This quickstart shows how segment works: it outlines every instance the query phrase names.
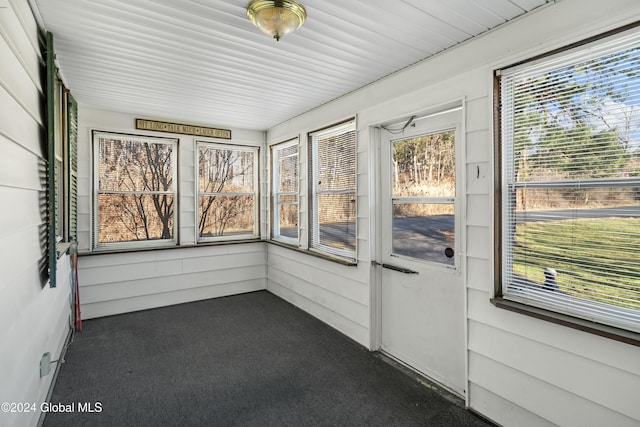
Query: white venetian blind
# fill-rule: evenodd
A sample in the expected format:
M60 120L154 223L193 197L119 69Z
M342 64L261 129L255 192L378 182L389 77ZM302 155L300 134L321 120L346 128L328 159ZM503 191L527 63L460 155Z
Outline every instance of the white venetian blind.
M356 245L356 140L355 119L349 121L330 128L310 133L311 142L310 146L311 168L310 172L312 193L310 247L337 256L355 259Z
M500 71L502 182L502 272L503 294L506 298L578 317L640 332L640 38L638 30L602 40L534 62Z

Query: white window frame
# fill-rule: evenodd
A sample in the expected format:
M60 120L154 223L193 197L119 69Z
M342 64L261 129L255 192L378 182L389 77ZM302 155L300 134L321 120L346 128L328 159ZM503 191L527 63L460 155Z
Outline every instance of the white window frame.
M358 191L357 186L358 170L357 157L358 159L357 128L356 118L355 117L309 133L308 137L309 141L309 152L310 156L309 161L310 192L309 203L309 250L353 261L357 260L357 243L358 237L357 226L358 220L357 197ZM318 191L318 148L315 141L331 134L345 133L347 132L354 132L354 142L355 170L354 174L355 184L353 189L345 190L332 190ZM320 194L352 194L355 205L354 227L355 239L355 248L352 250L340 249L325 245L320 242L318 209L316 208Z
M461 174L459 170L459 148L461 137L460 125L450 115L455 111L461 110L463 107L457 107L437 114L437 118L424 131L415 133L407 132L407 136L389 138L389 151L384 157L391 163L384 165L393 171L394 143L406 140L450 132L454 134L453 150L454 154L454 176L455 182L453 195L441 196L402 196L394 194L392 181L385 183L389 189L389 195L391 202L391 209L383 214L390 216L386 220L389 224L393 224L393 214L395 207L405 204L425 204L451 206L453 210L454 222L454 246L453 263L450 264L430 258L417 258L404 254L393 252L394 231L389 229L390 235L386 240L389 245L387 251L391 256L410 260L446 270L460 271L460 244L461 240L460 223L460 209L457 195L459 191L459 183ZM414 123L420 130L420 123Z
M179 228L178 219L179 204L178 193L178 170L177 165L178 147L178 139L173 138L157 137L94 130L92 139L93 147L93 180L92 223L91 246L93 250L120 250L168 247L177 245ZM156 144L167 144L173 147L171 155L172 181L172 187L170 191L146 192L150 194L163 194L172 195L174 200L173 217L173 237L169 239L159 239L119 242L99 243L99 193L126 194L139 194L143 192L109 191L99 191L99 141L102 136L111 139L123 139L137 141L143 143L148 142Z
M496 244L496 274L498 278L496 286L497 305L523 312L530 312L532 315L623 341L628 339L628 330L632 333L640 333L640 311L557 292L551 292L543 285L538 288L510 283L512 256L511 249L515 244L511 242L512 229L517 223L514 206L517 202L515 192L521 188L533 189L562 188L570 189L585 188L608 188L613 189L640 185L640 178L569 179L527 182L518 181L514 175L513 158L513 118L503 116L497 133L501 135L501 146L498 152L497 172L500 176L501 200L497 201L496 207L500 213L495 224L500 237ZM603 39L534 61L503 69L496 74L504 81L504 75L523 70L528 70L540 67L545 70L559 69L563 65L574 58L584 60L597 58L602 55L621 51L640 42L640 35L637 29L625 33ZM513 98L513 93L500 88L501 105L509 105ZM639 342L636 334L630 341ZM510 306L509 301L522 305ZM507 304L501 303L500 299L506 300ZM520 308L531 305L531 309Z
M279 195L296 196L296 202L283 203L287 205L298 205L298 219L300 218L300 161L300 147L298 137L287 141L271 145L271 173L272 181L271 185L272 215L271 237L272 239L283 243L298 246L300 237L300 221L298 220L297 233L298 238L293 238L286 236L280 234L279 214L281 203L279 203ZM279 192L279 161L283 158L275 153L294 146L298 149L295 154L298 176L298 182L297 191L293 192ZM290 156L294 156L292 153Z
M195 234L197 243L216 242L255 239L260 239L260 224L259 211L260 207L259 190L259 147L246 145L221 143L196 140L195 156L195 160L194 164L196 197L195 198ZM201 147L204 147L225 150L241 151L253 153L253 191L250 193L245 192L235 193L226 192L218 193L206 193L200 192L199 175L199 155ZM254 199L254 210L253 215L254 221L252 233L247 233L234 235L212 236L201 237L199 227L200 214L199 213L199 201L201 196L212 196L217 194L224 195L253 195Z

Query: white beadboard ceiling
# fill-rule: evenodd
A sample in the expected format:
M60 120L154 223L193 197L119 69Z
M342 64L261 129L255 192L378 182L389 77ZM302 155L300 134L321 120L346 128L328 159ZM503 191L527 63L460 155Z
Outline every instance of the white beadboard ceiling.
M309 15L304 25L278 42L261 33L246 17L247 0L32 0L47 30L54 34L58 62L67 85L82 106L187 122L249 129L264 130L416 62L485 32L545 4L550 0L301 0Z

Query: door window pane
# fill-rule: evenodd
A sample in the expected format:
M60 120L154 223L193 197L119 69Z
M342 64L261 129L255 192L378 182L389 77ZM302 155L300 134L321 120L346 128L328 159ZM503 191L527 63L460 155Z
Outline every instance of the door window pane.
M454 265L455 232L454 204L416 204L394 204L393 221L393 246L392 250L394 254L407 256L420 259L444 263L450 265Z
M392 188L392 254L455 266L455 133L453 129L439 132L393 141L392 146L391 184Z
M455 197L455 134L454 130L444 131L401 140L393 141L392 178L392 193L394 197L410 196L427 197Z

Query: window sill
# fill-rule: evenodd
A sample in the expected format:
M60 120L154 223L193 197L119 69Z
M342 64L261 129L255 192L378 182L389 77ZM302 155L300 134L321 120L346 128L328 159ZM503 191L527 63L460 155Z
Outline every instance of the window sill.
M500 297L490 299L492 304L496 307L550 322L617 341L640 347L640 334L606 325L539 308L521 303L508 300Z
M267 242L276 246L282 247L301 253L343 265L353 267L357 266L357 261L350 259L342 258L330 255L315 251L304 249L281 242L274 240L268 240Z
M80 252L78 256L89 256L111 254L127 253L146 252L150 251L171 250L202 247L231 245L238 244L255 243L264 242L263 240L256 238L257 239L234 240L210 242L201 242L196 244L167 246L149 247L126 248L114 249L93 249L92 251Z

